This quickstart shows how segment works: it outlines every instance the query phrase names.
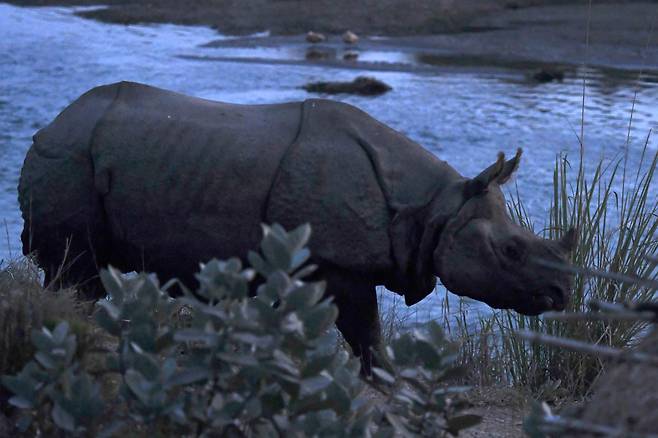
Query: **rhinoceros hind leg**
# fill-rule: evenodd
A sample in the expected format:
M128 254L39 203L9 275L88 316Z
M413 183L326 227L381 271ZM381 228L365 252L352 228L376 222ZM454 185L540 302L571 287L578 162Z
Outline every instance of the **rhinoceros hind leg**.
M65 233L69 237L64 238L64 234L61 229L40 230L42 233L34 233L31 240L33 249L36 254L38 265L44 270L44 287L53 290L70 287L76 289L82 298L92 300L100 299L106 294L99 277L99 268L105 266L106 258L98 237L95 238L93 243L82 234Z
M372 352L381 349L381 333L376 292L374 282L362 275L352 273L341 270L325 270L322 273L327 283L327 293L332 296L339 310L339 314L336 323L337 327L350 346L354 354L361 359L363 375L370 376L372 367L376 365Z
M55 291L64 288L75 288L82 299L91 300L97 300L105 297L106 293L101 281L97 270L88 270L72 269L66 270L45 268L44 271L44 288Z

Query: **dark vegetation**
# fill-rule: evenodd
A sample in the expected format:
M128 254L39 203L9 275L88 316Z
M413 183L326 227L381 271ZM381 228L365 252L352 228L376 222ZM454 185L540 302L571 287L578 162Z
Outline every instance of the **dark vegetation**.
M1 408L21 433L30 436L118 436L129 432L133 436L167 435L204 436L436 436L453 435L479 421L478 416L460 413L466 405L459 395L467 388L449 385L462 371L454 366L458 355L437 324L429 324L425 330L395 335L379 361L386 366L372 370L376 378L364 380L359 376L359 360L338 347L332 329L338 310L329 300L323 298L324 282L303 282L315 267L304 265L310 254L304 247L311 232L307 225L288 233L278 226L265 227L260 253L250 253L251 268L244 268L239 260L211 261L203 266L197 277L201 286L194 293L186 290L184 296L173 300L166 291L175 281L161 287L153 276L143 274L127 279L111 268L100 274L109 299L98 301L93 319L80 332L74 322L83 319L84 312L73 315L54 305L44 309L39 298L47 294L34 286L35 277L9 280L0 291L4 300L15 300L13 290L22 297L18 302L40 309L54 323L40 324L43 319L4 327L3 338L8 348L25 350L2 370L2 384L14 394ZM254 298L249 297L249 285L257 273L266 279ZM386 402L377 406L363 392L370 385ZM55 301L71 299L64 290L50 299ZM32 346L26 346L27 329Z
M633 349L619 349L561 337L553 337L530 332L522 333L523 337L539 343L590 355L607 361L607 367L593 387L593 395L583 403L570 406L557 414L545 403L536 403L525 423L525 430L531 437L558 436L580 437L587 436L619 436L638 438L658 437L658 331L655 326ZM616 320L639 321L658 323L658 301L623 305L594 301L590 301L590 312L555 315L556 319L571 321L596 320L612 321ZM654 282L653 290L658 292L658 286ZM649 279L642 279L635 282L647 282Z

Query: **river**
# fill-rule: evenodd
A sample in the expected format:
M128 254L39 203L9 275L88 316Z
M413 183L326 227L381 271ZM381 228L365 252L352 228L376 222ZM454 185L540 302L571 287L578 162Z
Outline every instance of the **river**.
M5 237L0 245L0 259L8 260L20 256L20 233L22 226L16 190L20 168L33 134L52 120L70 102L94 86L124 80L142 82L196 96L236 103L268 103L297 100L313 97L300 88L305 83L318 80L349 80L361 74L373 75L391 85L395 90L378 98L339 96L341 100L354 104L408 136L471 177L493 162L499 149L512 154L518 146L524 148L524 159L515 181L531 215L541 229L549 204L554 158L561 152L575 157L578 151L583 91L583 74L587 77L584 130L588 163L619 158L628 144L630 166L635 162L650 130L658 127L658 75L579 68L561 82L540 84L528 79L528 72L511 68L425 69L399 71L377 68L382 62L417 63L398 53L363 53L363 59L371 61L374 71L321 67L297 63L267 62L291 55L271 49L235 50L201 47L206 43L221 37L211 28L168 25L121 25L105 24L76 17L72 8L22 8L0 3L0 214ZM435 294L410 310L401 310L408 321L422 320L434 315L446 292L440 287ZM385 294L385 306L398 306L390 294ZM628 142L630 113L634 104L634 113ZM648 146L654 150L658 143L653 137ZM457 299L452 295L450 301L456 305ZM486 311L486 305L474 307Z

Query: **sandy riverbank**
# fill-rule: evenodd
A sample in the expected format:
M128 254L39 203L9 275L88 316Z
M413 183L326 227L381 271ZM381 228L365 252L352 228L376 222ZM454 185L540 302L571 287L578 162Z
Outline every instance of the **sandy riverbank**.
M399 51L416 54L424 65L468 67L486 67L538 68L544 65L556 65L567 68L584 64L613 69L654 72L658 70L658 2L638 2L626 3L595 4L591 9L582 4L569 4L498 10L469 21L469 25L460 32L388 37L364 37L357 47L362 50L379 51ZM220 40L209 43L209 47L275 47L300 45L305 44L302 35L292 36L250 37L228 40ZM335 36L322 46L339 50L343 45L338 36Z
M325 47L338 49L343 45L338 35L346 29L352 29L362 36L358 49L411 52L424 57L423 64L472 67L492 66L534 68L542 64L569 66L584 64L618 69L656 71L658 67L658 1L626 1L596 2L590 10L584 2L544 0L416 0L411 8L407 0L216 0L152 0L148 3L128 0L21 0L20 5L85 5L104 4L110 7L78 12L81 16L116 23L168 22L211 26L226 34L249 34L269 30L271 37L249 37L211 42L210 47L280 47L306 44L302 35L309 30L327 32L331 37Z
M145 2L130 0L13 0L20 5L108 5L108 8L80 13L84 16L108 22L121 23L166 22L182 24L201 24L213 27L226 34L248 34L269 30L273 35L289 35L303 33L311 29L322 32L340 33L349 28L361 34L396 35L415 35L459 30L467 26L473 19L504 8L509 4L527 4L533 0L413 0L322 0L152 0Z

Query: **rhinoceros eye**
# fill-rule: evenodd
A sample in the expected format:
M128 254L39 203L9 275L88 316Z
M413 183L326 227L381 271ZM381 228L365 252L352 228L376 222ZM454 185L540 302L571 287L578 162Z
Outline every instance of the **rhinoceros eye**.
M512 241L505 244L503 248L503 253L505 257L511 260L516 261L521 260L523 256L524 251L522 245L518 242Z

